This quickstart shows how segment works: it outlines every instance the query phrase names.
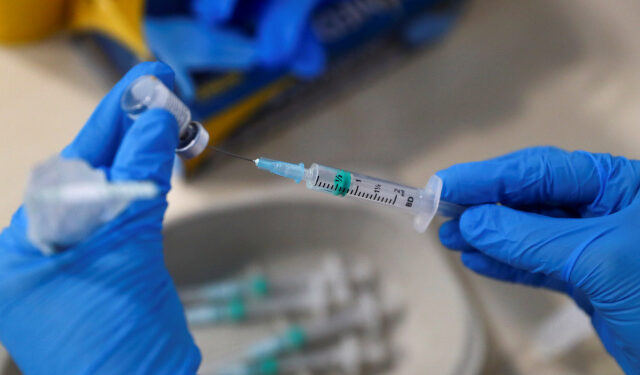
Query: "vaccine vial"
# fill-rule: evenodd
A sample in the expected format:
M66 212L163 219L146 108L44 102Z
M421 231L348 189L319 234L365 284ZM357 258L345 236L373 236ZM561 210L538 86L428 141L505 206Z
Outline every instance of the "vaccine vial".
M134 119L138 118L141 114L150 109L159 108L166 110L174 116L179 126L179 145L176 151L178 155L186 159L192 158L200 154L207 147L209 140L209 135L205 128L198 122L192 120L189 108L168 88L156 77L151 75L146 75L138 78L131 83L124 92L121 101L121 106L123 110L130 118Z

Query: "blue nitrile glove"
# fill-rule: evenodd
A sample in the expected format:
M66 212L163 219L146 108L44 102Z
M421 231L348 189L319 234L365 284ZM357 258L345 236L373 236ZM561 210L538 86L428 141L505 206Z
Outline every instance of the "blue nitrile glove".
M192 13L202 22L207 25L211 26L228 21L232 16L237 4L240 0L192 0L191 5L190 3Z
M326 60L324 49L320 44L311 28L310 21L312 11L324 0L300 0L296 1L282 0L270 0L267 4L257 26L257 41L258 55L262 64L268 67L274 67L289 65L293 73L302 78L312 78L318 76L324 71Z
M317 39L312 29L310 20L313 10L321 3L327 0L266 0L262 2L254 0L193 0L192 5L192 11L198 20L216 32L220 29L241 29L249 25L256 29L256 64L272 69L285 68L298 77L308 79L316 77L324 72L326 61L326 56L324 48Z
M187 102L193 102L196 98L196 85L192 77L193 72L206 72L247 71L256 65L257 57L255 42L250 38L235 30L222 28L213 29L195 20L185 17L154 17L148 16L145 21L145 33L149 47L157 58L165 62L176 70L176 82L182 98Z
M136 77L149 74L157 76L169 87L173 82L173 73L166 65L159 63L144 63L132 69L103 100L76 138L61 154L66 158L82 158L95 168L103 169L111 181L153 181L162 192L156 199L133 202L124 212L80 243L50 256L45 256L27 240L26 233L29 221L22 207L14 216L11 225L0 234L0 339L24 374L195 374L202 358L187 328L182 307L174 285L164 263L161 229L178 136L176 120L164 110L150 110L133 122L120 110L120 98L123 91Z
M569 152L548 146L523 150L487 161L455 165L438 173L444 184L442 198L451 202L473 206L465 211L460 218L443 224L440 231L441 242L447 247L462 251L462 262L469 268L481 274L498 279L564 292L573 297L589 316L604 345L626 373L640 373L640 251L638 247L640 243L640 162L606 154L593 154L581 151Z

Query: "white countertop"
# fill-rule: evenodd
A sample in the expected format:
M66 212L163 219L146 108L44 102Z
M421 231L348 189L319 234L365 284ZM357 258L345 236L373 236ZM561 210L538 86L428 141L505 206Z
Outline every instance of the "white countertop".
M266 140L250 152L285 160L322 163L357 170L377 170L413 185L423 185L430 174L453 163L489 157L529 145L552 144L567 148L606 152L640 159L640 39L636 37L640 28L640 4L635 0L621 0L614 7L598 0L583 0L514 2L506 0L475 0L457 27L444 43L318 112L305 117L273 139ZM0 154L3 177L0 183L0 224L5 225L11 213L22 200L22 193L29 167L62 148L80 128L108 87L104 79L96 78L100 69L88 67L90 60L71 46L66 39L60 37L36 46L0 49L0 83L0 136L4 139ZM517 361L520 349L527 341L533 328L544 314L530 306L549 307L556 302L546 294L492 282L474 276L470 276L491 325L511 328L495 330L496 339L502 350ZM215 170L207 170L193 185L177 184L170 197L169 221L203 205L254 189L257 183L266 186L283 182L242 166L240 161L232 161ZM329 141L333 149L329 156L322 148Z

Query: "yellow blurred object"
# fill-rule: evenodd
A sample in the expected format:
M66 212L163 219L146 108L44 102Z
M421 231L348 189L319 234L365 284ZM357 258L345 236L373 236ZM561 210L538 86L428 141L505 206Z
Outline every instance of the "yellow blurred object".
M100 32L130 49L140 60L148 60L153 57L146 45L143 34L143 24L145 5L145 0L70 0L71 10L69 25L73 31L79 31ZM11 0L15 2L24 0Z
M67 5L67 0L0 0L0 43L19 43L33 41L48 36L64 27Z

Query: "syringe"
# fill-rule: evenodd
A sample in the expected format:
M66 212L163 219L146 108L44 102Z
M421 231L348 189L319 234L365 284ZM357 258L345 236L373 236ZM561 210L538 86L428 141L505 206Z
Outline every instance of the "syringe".
M386 300L380 300L371 293L366 293L359 297L355 306L339 311L331 316L305 324L293 324L283 331L255 343L249 347L245 354L245 360L254 361L264 358L277 357L284 353L297 351L307 347L353 331L364 331L371 335L378 334L387 319L392 319L398 316L401 310L401 306L392 304Z
M248 275L239 279L229 280L211 283L179 291L179 295L183 304L203 303L212 303L227 302L233 300L244 298L262 298L267 296L270 292L274 283L262 273L257 272Z
M192 326L196 326L267 319L279 316L298 315L304 315L308 314L322 316L326 315L332 304L331 297L328 292L327 281L319 277L314 277L307 286L306 290L296 294L279 296L267 299L245 301L241 299L234 300L220 306L216 305L205 305L188 307L185 313L188 323Z
M206 303L208 304L229 302L240 299L261 299L284 294L291 295L307 289L312 282L319 278L326 280L327 285L336 305L344 305L351 301L354 288L365 288L376 282L376 272L371 264L358 260L347 265L341 257L334 253L328 253L317 271L296 275L275 275L257 271L253 271L243 277L205 284L180 290L179 295L182 302L189 305Z
M303 163L294 164L262 157L254 160L256 167L293 180L297 183L304 180L308 189L332 194L339 197L349 197L396 208L415 214L414 229L419 232L424 232L436 213L446 217L458 217L466 207L441 200L442 180L434 174L429 180L424 190L364 175L313 163L309 168L305 168Z
M307 169L303 163L295 164L261 157L254 160L209 146L211 149L242 160L253 162L258 168L283 177L291 179L298 183L304 180L308 189L332 194L339 197L348 197L392 207L414 214L414 229L419 232L424 232L433 218L436 214L446 217L459 217L466 207L445 201L440 199L442 188L442 180L436 175L432 176L424 189L415 188L393 182L314 163Z

